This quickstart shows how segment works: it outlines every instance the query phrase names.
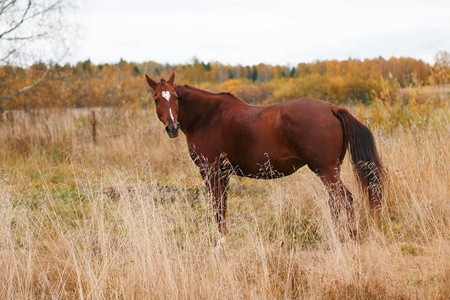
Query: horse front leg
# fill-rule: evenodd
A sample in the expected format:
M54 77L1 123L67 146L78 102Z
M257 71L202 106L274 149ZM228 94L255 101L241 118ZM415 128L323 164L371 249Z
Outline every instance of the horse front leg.
M221 237L226 237L227 233L226 224L227 197L228 184L229 180L229 176L221 173L219 173L216 178L212 183L212 187L213 191L212 196L214 213L218 226L219 233L221 234Z
M212 200L213 209L215 218L218 226L218 230L221 237L219 241L223 241L227 234L226 223L227 198L227 194L229 179L229 172L221 172L220 167L211 166L207 168L202 168L201 173L206 185Z

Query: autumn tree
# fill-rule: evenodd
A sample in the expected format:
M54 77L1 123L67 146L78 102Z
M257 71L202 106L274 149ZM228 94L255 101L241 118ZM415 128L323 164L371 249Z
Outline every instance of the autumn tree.
M447 86L450 82L450 53L445 51L439 51L435 56L435 64L433 68L433 78L435 82L439 87L442 91L443 97L446 102L447 98ZM439 99L441 99L441 95L439 92Z

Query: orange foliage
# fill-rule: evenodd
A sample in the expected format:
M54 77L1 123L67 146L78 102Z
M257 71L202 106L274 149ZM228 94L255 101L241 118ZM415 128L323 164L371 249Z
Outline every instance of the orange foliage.
M435 82L440 84L442 75L433 77L433 70L439 70L440 74L448 74L442 68L432 67L420 60L400 57L387 60L380 58L364 61L353 59L342 61L333 60L299 64L293 68L285 66L274 66L263 64L252 66L236 66L224 65L217 62L205 63L194 58L192 63L183 65L165 65L154 62L147 62L138 64L121 61L117 64L95 65L89 61L79 62L75 65L54 66L39 84L26 92L1 100L0 110L19 109L28 109L40 107L81 107L104 106L145 106L149 104L149 90L144 79L145 72L155 78L167 78L174 69L177 74L176 82L189 84L216 91L230 91L248 102L258 104L288 100L300 97L314 97L337 103L354 101L366 103L370 103L377 99L392 99L401 87L407 87L418 82L426 84ZM0 98L35 82L47 69L46 65L38 63L28 68L22 68L9 65L0 66Z

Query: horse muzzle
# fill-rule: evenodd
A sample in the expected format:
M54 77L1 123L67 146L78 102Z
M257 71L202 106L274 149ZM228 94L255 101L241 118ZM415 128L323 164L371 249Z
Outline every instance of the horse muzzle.
M179 135L178 134L180 128L180 124L178 123L175 124L173 123L166 126L165 129L167 133L170 138L175 138Z

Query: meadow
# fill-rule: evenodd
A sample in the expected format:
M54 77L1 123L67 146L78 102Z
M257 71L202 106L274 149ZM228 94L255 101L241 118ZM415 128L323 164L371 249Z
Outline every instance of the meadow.
M347 157L343 167L343 180L354 195L361 240L357 244L346 235L344 217L338 227L333 226L327 204L327 194L318 177L305 167L289 177L266 181L232 177L230 184L228 218L229 238L221 250L214 247L218 237L211 204L197 169L189 158L184 136L173 139L168 138L151 105L147 108L89 108L4 111L0 117L0 299L60 298L99 299L111 298L130 299L376 299L450 299L450 146L450 115L447 101L431 107L425 102L394 106L375 102L374 106L352 105L348 108L373 131L383 161L388 173L380 222L376 223L370 218L367 201L360 188Z

